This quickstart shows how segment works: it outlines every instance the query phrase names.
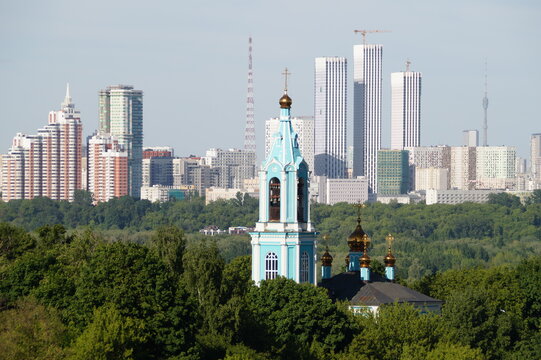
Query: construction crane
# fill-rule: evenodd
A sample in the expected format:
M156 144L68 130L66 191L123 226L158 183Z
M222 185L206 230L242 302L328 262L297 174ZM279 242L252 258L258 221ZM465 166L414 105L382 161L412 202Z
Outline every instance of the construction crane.
M363 45L366 45L366 35L369 33L375 33L392 32L388 30L354 30L354 32L355 34L360 33L362 36Z

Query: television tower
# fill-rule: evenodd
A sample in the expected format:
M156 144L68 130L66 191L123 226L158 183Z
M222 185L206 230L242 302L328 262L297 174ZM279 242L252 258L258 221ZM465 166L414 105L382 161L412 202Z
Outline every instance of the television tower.
M252 56L252 37L249 37L249 51L248 74L248 84L246 110L246 125L245 129L244 150L256 152L256 133L255 129L254 108L254 98L253 79Z
M488 131L487 115L488 103L489 103L488 99L487 78L487 63L485 59L485 94L482 102L484 111L484 115L483 134L483 146L487 146L487 129Z

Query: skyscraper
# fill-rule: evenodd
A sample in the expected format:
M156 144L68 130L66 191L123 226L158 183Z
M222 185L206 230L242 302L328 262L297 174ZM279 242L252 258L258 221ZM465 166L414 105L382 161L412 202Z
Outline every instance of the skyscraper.
M536 133L531 135L530 150L532 151L530 152L531 158L530 157L531 164L531 171L534 181L541 183L541 133Z
M463 141L462 145L464 146L471 147L475 147L479 146L479 134L478 130L463 130Z
M368 179L369 192L373 193L377 192L377 163L378 151L381 147L381 109L382 87L382 54L383 46L375 44L354 45L354 95L353 136L354 155L353 164L353 176L364 176Z
M82 153L82 125L79 113L72 102L68 84L65 98L59 111L50 111L48 118L48 125L39 130L37 135L18 134L14 137L12 147L4 158L2 165L3 180L2 185L2 198L6 201L14 199L30 199L35 197L44 196L56 200L74 200L74 190L83 188L81 179L82 173L81 161Z
M143 92L140 90L134 90L133 86L119 85L106 87L106 89L99 92L99 134L102 135L108 134L115 137L118 141L119 146L125 149L128 154L128 173L129 195L136 197L140 197L140 190L142 182L142 158L143 136Z
M347 84L347 60L343 57L320 57L315 59L315 113L314 174L320 176L326 176L330 178L344 178L346 174L346 148Z
M422 76L420 72L415 72L409 71L409 62L407 62L407 68L405 72L397 72L391 74L391 90L392 96L391 119L391 149L403 150L406 147L416 147L420 146L421 97L421 84Z
M408 151L404 150L379 150L378 160L379 159L377 170L378 172L378 194L383 196L390 195L406 194L408 190L410 178L409 179Z

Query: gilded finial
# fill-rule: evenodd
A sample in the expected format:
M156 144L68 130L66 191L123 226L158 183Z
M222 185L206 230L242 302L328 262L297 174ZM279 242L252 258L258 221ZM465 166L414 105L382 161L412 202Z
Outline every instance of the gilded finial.
M288 87L288 76L292 74L289 71L288 73L288 69L287 66L282 74L283 76L284 74L285 82L284 92L287 93Z
M357 220L360 225L361 217L361 209L365 208L367 206L363 203L359 202L353 205L356 209L357 207Z
M392 253L391 249L393 241L395 240L394 236L393 236L389 233L386 237L387 247L388 245L388 250L387 254L384 259L385 266L388 267L394 267L396 260L396 259Z

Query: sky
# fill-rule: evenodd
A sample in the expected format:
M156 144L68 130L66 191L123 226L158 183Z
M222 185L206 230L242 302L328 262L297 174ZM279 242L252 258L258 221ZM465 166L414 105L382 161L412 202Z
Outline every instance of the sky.
M348 61L348 134L352 133L352 103L353 45L361 43L361 36L354 34L353 29L378 29L392 32L367 35L368 43L383 44L382 145L390 145L390 72L404 71L407 58L412 62L411 69L423 73L421 129L421 145L462 145L462 129L482 129L485 59L488 64L488 145L516 145L519 156L529 158L529 135L541 131L540 103L541 99L541 2L521 0L390 1L343 0L325 1L315 0L263 1L259 0L199 1L80 0L16 1L0 0L0 153L6 153L16 132L32 134L46 124L48 111L59 109L69 81L73 101L81 112L85 136L98 128L98 91L109 85L128 84L144 91L144 146L174 146L176 156L203 155L207 148L242 148L245 128L248 60L248 37L253 36L255 111L258 153L261 160L264 143L264 121L279 114L278 100L283 90L283 68L290 69L289 93L293 100L292 116L313 115L314 58L322 56L345 56Z

